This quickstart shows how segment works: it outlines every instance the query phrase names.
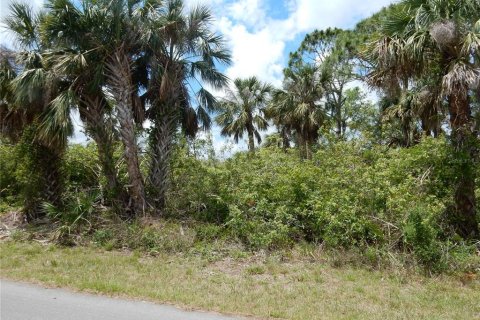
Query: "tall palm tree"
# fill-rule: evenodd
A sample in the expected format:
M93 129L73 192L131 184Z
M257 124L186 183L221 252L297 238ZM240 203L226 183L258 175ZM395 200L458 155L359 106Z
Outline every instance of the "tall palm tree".
M117 116L120 126L120 134L124 147L124 151L130 183L130 193L133 203L133 207L136 214L144 213L146 208L146 201L143 177L140 168L139 155L136 137L135 123L132 98L132 94L135 90L133 85L131 72L132 68L129 58L125 52L120 49L112 58L108 65L108 84L112 91L113 96L116 101Z
M48 60L57 74L61 74L69 82L73 100L71 106L77 108L84 126L87 135L95 141L103 174L106 180L106 202L121 202L124 197L122 188L120 184L113 154L116 135L112 113L112 105L108 100L103 90L106 81L104 72L106 56L108 56L108 47L102 42L109 33L108 24L111 20L105 10L101 10L100 2L84 1L79 7L71 1L51 0L46 3L46 17L42 24L42 37L52 43L53 48L48 52Z
M312 155L311 148L318 139L319 135L319 131L325 121L326 117L324 109L320 102L323 95L323 91L316 77L316 68L313 66L304 65L296 68L289 68L284 71L285 77L283 90L276 90L273 94L272 99L267 110L267 114L269 118L273 119L276 125L287 131L294 130L297 139L296 144L300 151L300 156L304 159L310 159Z
M216 119L217 123L222 127L221 134L225 136L233 136L236 143L246 132L248 139L248 149L253 155L255 148L255 137L258 143L261 143L261 137L260 132L267 129L268 123L264 116L265 109L272 89L271 85L262 82L255 77L244 79L237 78L233 82L234 88L226 90L226 97L221 103L223 109Z
M64 108L66 99L68 95L63 79L57 76L52 71L45 57L45 52L49 47L49 43L42 40L40 36L40 25L44 18L41 13L35 14L31 8L27 5L14 2L10 6L10 14L4 21L7 27L15 36L16 40L23 51L16 54L17 67L19 71L11 82L10 87L15 98L9 102L9 115L17 114L23 120L21 133L28 141L30 145L29 152L32 174L38 178L32 191L26 194L25 212L29 220L41 217L43 213L39 206L42 201L47 201L56 205L61 205L62 183L61 163L68 137L73 131L69 113Z
M10 138L12 141L17 142L21 137L23 127L25 127L25 123L30 122L26 118L26 113L22 110L14 107L15 94L12 89L12 81L17 77L17 67L15 63L16 53L2 46L0 49L0 135Z
M380 85L403 83L404 87L411 81L433 74L441 79L440 99L446 101L450 118L451 138L457 157L464 160L460 166L455 188L455 224L459 233L466 237L480 235L476 218L475 187L475 154L472 116L470 100L472 91L478 84L480 70L474 63L480 57L480 24L479 20L480 4L477 0L452 1L444 0L404 0L394 7L383 23L384 36L374 43L372 54L376 60L374 72L370 75L372 80Z
M152 124L149 137L150 164L149 187L153 203L160 213L165 206L168 185L170 155L177 130L180 126L184 134L193 137L200 128L207 129L211 126L210 113L215 111L217 107L216 100L210 92L203 87L205 83L216 89L220 89L227 84L227 77L218 70L216 63L230 64L230 54L225 45L223 37L212 32L212 15L209 9L203 6L196 7L187 12L182 0L169 0L165 1L152 1L150 6L137 12L146 22L141 30L144 55L143 59L148 71L148 76L138 77L145 80L146 92L142 97L148 106L147 115Z
M138 98L138 89L133 82L133 59L141 54L137 31L142 21L135 16L133 10L139 3L121 0L107 1L83 1L80 6L69 0L50 0L47 4L48 12L42 29L44 37L56 45L55 50L49 55L56 71L71 81L70 89L77 99L77 106L88 133L97 144L103 171L107 179L109 192L114 193L120 201L123 197L113 156L114 132L111 116L115 116L118 126L119 135L124 147L124 154L129 180L128 192L132 201L132 208L135 213L144 212L146 206L143 180L140 170L136 137L136 120L142 121L135 116L137 110L142 108ZM112 97L114 102L112 110L109 101Z

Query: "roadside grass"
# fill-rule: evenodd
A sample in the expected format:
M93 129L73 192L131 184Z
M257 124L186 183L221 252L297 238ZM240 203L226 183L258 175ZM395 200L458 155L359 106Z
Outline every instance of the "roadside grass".
M0 277L5 278L39 283L49 286L67 287L75 290L168 303L191 309L200 309L240 315L250 315L262 318L309 319L480 319L480 284L478 280L463 282L457 277L443 275L435 278L382 271L372 271L343 266L336 268L327 263L292 260L285 262L275 256L245 256L210 260L201 255L160 253L153 258L137 252L107 251L92 247L61 247L54 245L45 245L29 242L6 241L0 243Z

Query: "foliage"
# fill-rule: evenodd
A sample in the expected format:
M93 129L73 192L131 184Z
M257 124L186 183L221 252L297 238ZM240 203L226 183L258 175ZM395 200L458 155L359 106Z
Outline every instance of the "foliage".
M218 65L232 62L223 36L213 33L211 12L206 6L188 7L180 0L157 1L95 0L49 0L38 15L27 5L12 2L5 24L16 36L22 52L0 48L0 161L0 211L21 207L31 225L45 224L60 243L73 244L91 240L107 248L129 248L153 252L187 250L202 242L212 246L226 239L252 250L284 249L300 243L335 250L340 265L343 252L355 252L374 265L398 255L435 271L443 271L472 256L478 248L478 222L480 126L478 1L401 0L360 23L355 31L335 29L317 30L307 35L285 69L282 89L274 88L254 76L234 80L222 100L206 90L205 84L217 91L230 85ZM210 129L214 115L223 135L232 136L236 143L247 133L249 153L238 153L217 159L211 136L197 138L197 132ZM86 145L69 144L72 111L77 110L87 135L94 141ZM359 80L380 90L381 99L374 104L355 83ZM273 124L277 129L260 148L261 132ZM252 276L265 270L252 268Z
M320 102L323 95L323 91L318 81L315 68L311 66L306 66L300 65L295 68L291 68L284 70L284 90L276 90L273 94L267 112L268 115L279 128L283 139L288 141L288 137L294 134L296 139L295 143L300 150L300 154L302 158L312 158L311 149L319 137L319 131L323 125L326 117L325 112Z
M120 222L104 223L112 217L103 207L96 179L98 164L93 146L71 145L68 149L64 166L68 176L64 207L45 206L49 215L65 227L57 237L65 243L70 243L75 234L93 234L93 240L106 248L126 247L154 252L165 250L185 250L197 241L210 242L225 238L240 242L251 250L288 248L299 242L317 243L336 250L359 250L371 263L378 264L384 254L392 253L412 256L419 263L434 271L440 271L460 263L455 259L464 259L466 252L473 253L476 249L461 241L448 222L448 211L452 209L451 182L455 177L455 158L451 156L450 147L445 139L426 138L418 145L405 149L400 148L388 149L359 141L327 143L313 155L312 160L300 160L294 151L285 152L277 147L261 148L255 157L241 152L222 162L214 158L196 158L192 152L190 144L184 143L173 152L171 181L172 187L168 194L166 218L193 226L189 229L167 224L157 228L154 224ZM17 169L18 176L9 177L10 181L21 181L22 171ZM4 161L1 166L13 166L15 161ZM179 232L185 234L177 239ZM477 184L477 198L480 192Z
M255 76L247 79L242 79L238 78L233 81L234 89L226 89L227 97L220 102L223 110L216 118L217 123L221 126L221 134L225 136L233 136L236 143L242 138L245 132L247 133L250 152L254 152L255 142L255 138L260 145L262 139L259 131L264 131L268 128L268 123L264 116L266 103L272 90L271 85L261 82Z
M456 239L455 232L448 227L447 214L452 205L452 193L451 182L455 177L454 160L451 156L450 147L445 139L427 138L418 145L407 149L387 149L357 142L334 143L316 152L312 161L301 161L291 152L285 153L275 147L261 149L256 157L250 159L246 154L238 154L222 163L213 164L189 157L184 153L177 154L175 176L175 195L169 199L170 207L184 215L201 216L203 220L222 224L236 237L252 248L271 248L287 246L299 240L320 242L334 248L366 248L370 246L414 253L424 265L434 266L440 259L439 243L448 239ZM191 181L187 187L185 181Z
M70 187L90 188L97 187L100 173L98 156L95 144L90 143L86 146L78 144L73 144L69 146L65 156L65 171L70 183Z
M8 197L12 197L20 191L20 186L16 174L17 168L23 163L19 159L16 146L5 143L0 143L0 193L2 200Z

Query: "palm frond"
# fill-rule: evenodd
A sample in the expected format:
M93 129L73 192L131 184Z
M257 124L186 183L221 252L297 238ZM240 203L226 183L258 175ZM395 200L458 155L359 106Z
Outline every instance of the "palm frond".
M197 93L197 100L199 101L199 105L204 109L210 112L213 112L218 110L219 109L219 105L214 95L204 88L202 87Z
M447 74L443 77L442 86L442 93L447 96L453 94L460 92L467 93L469 89L477 88L480 82L480 68L475 68L468 64L462 61L454 61L450 66Z
M33 11L32 7L24 3L14 1L10 4L9 8L10 14L3 20L8 29L14 33L16 40L21 46L25 48L29 48L38 47L39 43L36 17Z
M34 102L38 102L42 103L44 95L44 89L46 85L47 81L47 76L45 70L42 68L36 68L32 69L25 70L15 78L12 82L12 88L15 93L16 99L18 105L22 105L29 104Z
M58 95L50 104L47 109L41 117L41 121L38 133L38 138L48 145L58 145L63 146L67 143L68 139L73 133L73 124L70 117L70 111L77 104L75 93L71 90L66 90Z

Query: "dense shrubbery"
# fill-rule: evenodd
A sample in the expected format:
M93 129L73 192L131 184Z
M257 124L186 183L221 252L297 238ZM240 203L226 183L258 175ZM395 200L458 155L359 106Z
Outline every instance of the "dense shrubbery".
M64 168L69 178L64 209L44 206L49 216L57 218L68 233L85 232L92 235L95 242L108 247L120 247L142 248L150 251L168 246L185 248L197 241L210 241L217 238L227 238L242 242L247 248L256 249L285 248L297 242L320 243L330 248L362 250L366 255L380 255L392 252L413 255L418 262L429 267L442 268L457 252L475 253L475 246L469 247L448 227L452 202L451 182L454 170L448 143L443 139L425 139L422 143L410 148L388 149L384 147L366 147L359 142L339 142L327 144L315 153L312 160L300 160L295 151L285 152L277 148L261 148L255 157L241 152L224 161L212 158L199 159L190 154L187 146L177 149L172 162L171 190L168 197L168 218L172 220L180 219L193 227L194 233L187 237L189 241L168 240L164 229L147 228L140 232L140 225L121 222L122 227L106 227L99 217L115 217L101 203L101 187L96 184L99 169L93 146L70 145L65 159ZM2 200L11 204L22 202L14 196L24 182L16 158L19 154L18 148L2 145ZM87 231L81 228L82 224L89 227Z
M331 144L316 152L312 161L300 161L296 154L283 152L279 149L261 149L255 157L251 158L246 154L238 154L224 162L200 161L187 157L180 152L176 156L173 180L175 186L169 199L169 207L172 215L186 215L221 224L245 244L254 248L273 248L288 245L300 240L322 243L330 247L363 248L372 247L415 254L419 261L426 265L440 267L440 262L454 245L452 241L461 239L447 226L451 218L452 198L451 182L454 178L455 167L448 144L444 139L426 139L415 147L404 149L387 149L383 147L366 148L357 142L342 142Z

